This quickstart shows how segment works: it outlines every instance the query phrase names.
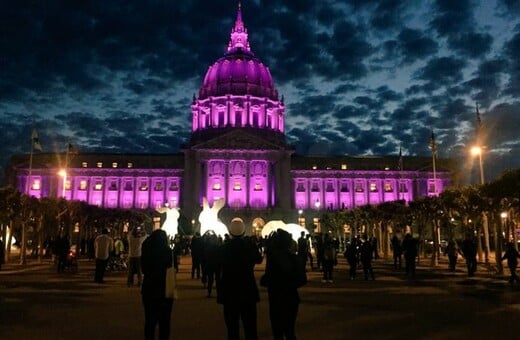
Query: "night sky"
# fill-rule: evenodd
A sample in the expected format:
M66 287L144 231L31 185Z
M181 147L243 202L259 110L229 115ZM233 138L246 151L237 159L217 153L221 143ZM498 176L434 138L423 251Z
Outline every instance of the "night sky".
M404 155L430 155L429 143L431 128L435 133L439 156L457 159L471 182L478 182L478 169L468 151L475 141L476 114L474 106L479 105L485 140L484 168L487 180L492 179L508 168L520 167L520 0L431 0L243 0L242 11L252 50L270 69L276 85L286 104L286 137L299 154L358 155L398 155L400 146ZM67 143L75 144L81 151L149 153L176 153L191 133L191 97L197 93L207 68L225 53L237 9L237 0L105 0L95 1L19 0L0 2L0 164L4 166L12 154L30 152L31 126L36 126L44 152L65 151Z

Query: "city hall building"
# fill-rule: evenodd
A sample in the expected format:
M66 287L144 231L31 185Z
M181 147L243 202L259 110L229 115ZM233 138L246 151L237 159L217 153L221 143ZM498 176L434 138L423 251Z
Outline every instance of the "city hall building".
M192 131L189 139L177 154L39 153L32 156L32 167L28 167L30 155L14 155L6 170L7 181L26 194L38 197L62 197L108 208L125 208L152 209L165 206L177 207L188 220L196 220L204 197L212 204L217 199L225 199L225 207L219 215L225 224L233 216L241 216L249 226L257 218L264 220L283 219L287 222L295 222L298 217L315 217L318 210L350 209L368 204L373 205L396 200L411 201L420 196L437 195L451 182L453 164L447 160L437 160L437 171L433 173L431 157L407 157L401 162L399 156L378 157L374 156L358 157L347 156L315 157L296 155L293 148L285 141L285 105L278 93L269 70L251 51L248 40L248 34L239 8L226 53L208 68L198 93L191 105ZM405 169L398 169L400 163L405 163Z

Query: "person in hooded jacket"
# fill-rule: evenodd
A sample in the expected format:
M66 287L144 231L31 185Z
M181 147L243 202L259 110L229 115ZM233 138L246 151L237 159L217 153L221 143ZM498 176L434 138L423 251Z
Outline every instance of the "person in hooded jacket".
M166 285L166 270L172 266L173 259L172 254L172 250L169 245L167 234L162 229L157 229L151 233L149 237L143 242L141 252L141 263L142 271L144 275L141 292L145 316L145 325L144 329L145 335L145 340L151 340L155 339L155 328L159 325L159 339L166 340L170 338L170 322L173 303L173 299L165 297Z
M241 319L246 340L254 340L258 339L257 332L257 314L256 305L259 301L259 293L254 274L254 265L262 262L262 256L257 246L250 238L244 237L245 231L245 225L241 219L234 219L228 228L231 238L220 247L217 275L217 303L222 304L223 306L224 317L228 335L228 340L236 340L240 339L240 326L239 322Z
M305 284L307 280L301 257L294 254L290 251L292 240L291 234L283 230L279 229L270 238L268 242L266 254L266 267L262 282L267 287L269 302L269 313L273 337L276 340L296 340L295 326L300 300L298 288Z

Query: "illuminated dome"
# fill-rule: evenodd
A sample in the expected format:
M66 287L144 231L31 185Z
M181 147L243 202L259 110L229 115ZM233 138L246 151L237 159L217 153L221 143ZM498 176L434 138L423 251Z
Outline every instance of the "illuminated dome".
M199 91L199 99L203 99L211 96L234 95L251 95L261 97L266 97L274 100L278 100L278 94L274 86L272 78L268 68L258 59L254 55L249 46L247 29L245 27L242 18L240 3L234 27L231 32L231 38L225 55L210 66L204 78L203 84Z
M241 48L236 48L210 66L204 78L203 84L199 92L199 99L204 99L211 96L234 95L251 95L261 97L266 97L274 100L278 100L278 93L274 86L272 78L268 68L250 52Z
M204 139L228 129L245 128L255 130L269 131L283 135L284 129L284 117L285 107L282 98L281 102L269 70L251 51L248 39L248 34L242 19L241 7L239 2L237 17L234 26L231 31L230 40L225 54L208 68L197 98L193 98L192 109L192 139Z

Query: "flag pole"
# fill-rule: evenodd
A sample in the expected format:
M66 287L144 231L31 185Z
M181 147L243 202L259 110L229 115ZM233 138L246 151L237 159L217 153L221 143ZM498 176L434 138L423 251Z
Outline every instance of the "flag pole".
M30 194L30 190L32 177L32 166L33 162L34 144L34 127L33 130L31 137L31 145L29 163L29 169L28 178L26 183L25 194L29 195Z
M434 134L432 129L431 134L431 139L432 159L432 168L433 172L434 188L434 192L437 196L437 187L436 168L436 146Z

